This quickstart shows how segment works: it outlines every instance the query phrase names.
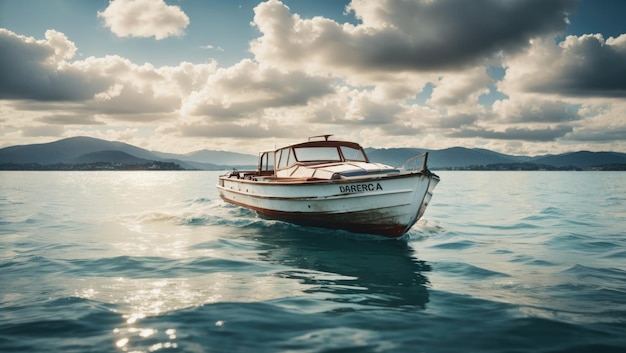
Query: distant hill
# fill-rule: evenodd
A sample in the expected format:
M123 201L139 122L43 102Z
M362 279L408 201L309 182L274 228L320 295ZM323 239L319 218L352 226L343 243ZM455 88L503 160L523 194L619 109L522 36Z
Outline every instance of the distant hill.
M37 165L44 166L40 169L48 169L55 165L74 165L104 163L132 165L145 164L152 162L165 163L169 169L174 164L184 169L219 170L235 168L243 169L256 168L257 156L224 151L201 150L186 154L179 154L151 151L120 142L109 141L88 137L73 137L48 143L14 146L0 149L0 169L16 169L29 165L23 169L37 169ZM414 148L395 148L387 149L365 148L371 161L401 167L406 160L421 153L429 152L428 166L432 169L520 170L563 169L579 169L626 170L626 154L615 152L595 152L583 151L533 157L508 155L484 149L470 149L459 146L440 150L433 150Z
M592 167L603 167L598 169L624 170L626 166L626 154L615 152L594 152L584 151L536 157L507 155L484 149L471 149L460 147L455 147L439 150L433 150L410 148L377 149L369 148L366 151L371 161L383 163L398 167L401 167L406 160L414 156L425 152L429 152L428 166L432 169L453 169L502 170L563 169L592 169Z
M513 163L521 161L517 157L503 154L484 149L470 149L459 147L455 147L446 149L433 151L429 152L429 163L434 169L439 168L445 168L466 167L470 165L485 165L499 163Z
M113 163L130 165L143 164L151 162L174 163L185 169L217 170L230 169L232 165L220 165L204 160L195 160L184 155L159 152L154 152L125 143L80 136L64 139L48 143L13 146L0 149L0 164L12 165L11 169L19 169L19 165L29 165L28 169L36 168L36 165L41 165L43 170L52 165L63 164L71 165L97 163Z
M0 149L0 163L36 163L44 165L48 164L65 163L71 164L76 157L86 154L103 151L119 151L124 152L138 158L149 160L159 160L161 159L149 151L121 142L114 142L88 137L73 137L49 143L26 145L14 146Z
M429 150L424 149L408 148L395 148L387 149L365 148L365 151L370 161L375 162L387 164L396 167L401 167L406 160L415 156L423 153Z
M434 150L403 148L383 149L374 149L370 148L366 150L371 161L373 161L392 165L400 168L406 160L414 156L425 152L429 152L429 158L428 163L431 169L452 168L459 168L468 167L472 165L483 165L499 163L511 163L522 162L523 158L503 154L483 149L470 149L459 147L455 147L439 150Z
M202 150L183 155L190 160L200 162L217 164L224 165L256 165L258 160L257 156L232 152L224 151Z
M591 167L600 165L619 164L626 164L626 154L613 152L600 152L578 151L580 152L575 152L558 155L554 155L537 158L530 161L534 163L550 165L560 167L574 166L581 168Z
M134 164L141 164L150 163L150 160L139 158L125 152L117 150L104 150L106 151L89 152L91 153L84 154L73 159L71 164L85 164L102 162L109 163Z

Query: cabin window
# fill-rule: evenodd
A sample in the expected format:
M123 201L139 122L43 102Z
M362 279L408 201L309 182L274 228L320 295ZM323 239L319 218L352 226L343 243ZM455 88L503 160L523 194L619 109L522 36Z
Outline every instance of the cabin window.
M260 156L259 165L259 170L262 171L274 171L274 152L265 152Z
M294 154L291 149L289 149L289 153L287 161L287 166L290 166L295 164L296 163L296 159Z
M280 169L284 162L282 160L283 150L278 150L280 151L277 151L275 156L277 168Z
M292 160L291 155L291 149L289 148L284 148L279 151L279 155L278 160L279 160L278 165L278 169L281 169L289 167L292 163L290 163L290 160Z
M324 161L342 161L338 151L337 147L302 147L300 148L295 148L294 152L295 152L297 160L301 162Z
M362 150L346 146L341 146L341 152L346 160L351 161L359 161L363 162L367 161L365 156Z

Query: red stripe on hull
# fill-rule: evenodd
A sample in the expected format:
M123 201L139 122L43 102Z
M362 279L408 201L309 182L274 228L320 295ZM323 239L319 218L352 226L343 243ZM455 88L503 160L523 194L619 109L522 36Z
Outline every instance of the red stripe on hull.
M413 225L401 224L390 222L384 222L384 218L390 218L382 212L377 210L349 213L330 213L300 212L289 212L272 210L260 208L230 200L222 197L226 202L250 209L263 216L274 219L300 225L332 229L339 229L357 233L381 235L391 238L398 238L405 234ZM374 219L378 220L372 224L367 222Z

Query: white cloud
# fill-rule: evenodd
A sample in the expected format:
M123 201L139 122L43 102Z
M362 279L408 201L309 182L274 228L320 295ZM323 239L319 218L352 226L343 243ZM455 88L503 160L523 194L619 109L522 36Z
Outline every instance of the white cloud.
M340 78L354 89L336 89L345 96L332 96L311 104L310 120L335 129L367 129L380 133L378 143L394 144L393 137L422 133L425 126L432 135L454 135L465 140L464 144L483 139L511 140L551 141L572 130L571 124L540 126L512 126L489 107L478 105L479 97L490 92L489 86L496 82L487 74L486 65L498 64L502 57L523 52L533 38L552 35L565 29L567 13L576 3L569 0L547 2L535 0L518 1L513 3L493 0L462 2L445 0L433 1L352 1L349 8L362 23L356 25L343 24L321 17L306 19L291 13L289 8L277 0L271 0L257 5L253 24L261 31L261 36L251 42L251 51L260 63L295 71L301 70ZM426 101L433 109L427 109L410 102L421 91L428 81L435 87ZM554 119L558 109L543 103L531 116Z
M495 102L493 106L493 110L499 117L500 122L506 124L543 123L547 124L564 123L582 120L583 118L578 112L578 106L569 104L564 101L531 96L524 96L513 99L509 99Z
M49 137L60 136L64 130L63 127L56 125L45 125L40 124L36 125L32 125L26 126L22 129L22 135L26 137Z
M572 4L570 0L504 2L500 0L454 1L353 1L349 8L362 23L345 25L323 17L303 19L277 0L270 0L257 5L253 22L261 34L249 44L254 57L223 68L215 61L199 64L184 62L174 66L139 65L119 55L75 59L78 49L62 32L48 31L43 39L33 39L0 28L0 52L12 54L0 56L0 134L4 137L86 134L148 146L171 145L161 149L177 151L213 146L225 149L253 152L260 146L245 141L270 141L262 147L296 141L307 135L330 133L342 138L353 138L368 146L444 148L453 145L490 148L505 152L558 152L568 148L567 143L585 146L612 146L624 150L625 113L623 100L626 54L626 35L607 39L597 35L569 37L555 43L554 32L563 29L565 14ZM189 19L160 33L134 26L137 22L130 15L136 2L117 0L98 16L118 22L128 36L153 36L158 39L181 32ZM477 102L493 85L506 96L487 107ZM490 76L486 66L502 64L506 70L503 78ZM158 0L158 8L175 13L181 10Z
M225 50L221 47L216 47L212 45L204 45L206 46L201 46L202 49L215 50L221 52L222 52Z
M192 92L185 101L181 110L183 115L201 115L217 120L221 118L232 119L238 119L249 116L261 116L264 109L305 105L312 98L332 93L331 80L325 77L312 76L301 72L286 72L270 67L264 66L246 59L231 67L219 70L209 78L201 90Z
M593 143L607 145L605 149L609 150L609 146L613 146L616 151L624 150L620 146L623 142L626 135L626 102L622 101L614 102L610 105L601 108L584 106L580 111L595 111L595 113L585 116L583 120L576 124L573 131L564 138L566 140L586 143L590 145Z
M102 12L98 12L98 16L104 19L105 26L110 28L113 33L121 37L154 37L159 40L172 36L179 36L183 35L184 28L190 23L188 16L177 6L168 5L162 0L111 0L108 7Z
M260 62L288 68L304 67L312 69L354 73L364 71L389 73L407 71L457 70L483 63L492 56L502 51L518 51L528 45L528 40L539 35L563 31L566 25L565 12L573 8L575 0L544 1L540 0L509 1L491 0L459 1L448 0L428 1L375 1L353 0L349 8L362 23L357 25L341 24L325 18L304 19L296 14L292 15L287 7L277 0L270 0L255 7L254 23L263 35L251 43L251 50Z
M64 60L72 58L76 51L74 43L68 40L64 34L51 30L46 31L46 40L36 40L31 37L21 36L0 27L0 51L5 55L0 56L0 99L30 99L42 101L74 101L87 99L108 86L111 78L100 75L87 76L81 67L69 65Z
M13 54L0 57L0 99L11 100L6 103L24 110L39 111L56 111L59 115L76 114L80 113L91 116L98 114L112 118L137 122L163 119L165 114L175 117L183 99L193 91L202 90L208 79L218 69L215 62L200 64L182 63L175 67L164 67L156 68L149 64L137 65L120 56L90 57L83 60L68 61L76 51L76 47L61 32L47 31L45 40L37 40L33 38L17 35L4 29L0 29L0 51Z
M85 116L81 114L48 114L34 120L45 124L56 125L104 125L103 122L98 120L96 116Z
M576 97L615 97L626 98L626 34L605 40L599 33L594 35L568 36L556 46L551 38L538 38L534 40L529 50L518 55L506 58L504 62L507 68L505 79L498 87L504 92L531 92Z
M51 47L54 51L54 56L51 57L50 63L59 63L65 60L73 58L76 52L77 52L77 48L74 43L69 40L63 33L53 30L47 30L45 33L46 42L38 42L44 45Z
M428 101L429 104L436 106L443 107L468 103L474 105L477 103L479 96L489 92L487 86L494 82L488 75L484 67L478 67L460 72L448 73L440 78L435 84L431 97Z

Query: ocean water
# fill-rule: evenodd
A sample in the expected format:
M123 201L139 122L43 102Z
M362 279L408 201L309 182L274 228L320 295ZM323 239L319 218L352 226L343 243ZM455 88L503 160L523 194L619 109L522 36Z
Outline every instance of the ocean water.
M442 179L423 219L402 239L396 240L292 225L258 218L254 213L222 202L214 189L219 172L0 172L0 352L626 352L626 174L618 172L438 172Z

